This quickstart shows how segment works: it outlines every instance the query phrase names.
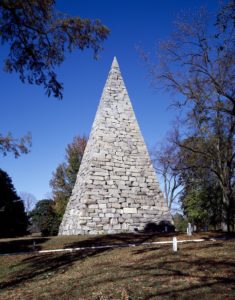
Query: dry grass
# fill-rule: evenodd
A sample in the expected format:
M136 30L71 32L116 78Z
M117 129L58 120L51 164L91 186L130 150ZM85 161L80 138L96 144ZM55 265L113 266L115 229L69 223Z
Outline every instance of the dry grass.
M225 241L181 244L178 253L173 253L170 245L152 246L111 249L95 249L70 253L31 255L21 255L5 257L0 257L0 299L15 299L26 300L31 299L35 300L44 299L94 299L98 300L113 299L199 299L235 299L235 240ZM48 239L37 246L43 248L73 245L101 243L123 243L123 240L131 242L135 239L139 241L145 237L125 235L118 236L89 237L72 237ZM159 236L145 236L146 240L158 240ZM17 240L0 240L0 245L12 242Z
M145 242L150 242L166 240L172 240L172 236L177 236L178 239L189 239L221 237L225 236L221 233L215 232L206 232L204 233L194 233L191 237L181 233L174 233L142 234L134 234L128 233L108 235L100 235L78 236L65 236L43 237L38 236L40 235L33 236L29 236L22 238L10 238L0 239L0 254L7 253L11 253L38 250L42 250L62 248L79 247L84 247L106 245L118 245L131 243L135 243L137 244ZM230 234L231 237L235 237L235 234Z

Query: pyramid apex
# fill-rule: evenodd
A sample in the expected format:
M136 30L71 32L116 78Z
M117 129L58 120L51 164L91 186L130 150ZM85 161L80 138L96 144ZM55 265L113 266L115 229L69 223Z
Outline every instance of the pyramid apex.
M116 56L114 56L113 61L111 67L111 69L118 69L119 67L118 62Z

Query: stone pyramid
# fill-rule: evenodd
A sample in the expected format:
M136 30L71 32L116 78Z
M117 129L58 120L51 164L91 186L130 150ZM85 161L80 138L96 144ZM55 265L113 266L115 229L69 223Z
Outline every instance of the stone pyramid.
M145 144L136 119L116 58L114 58L103 92L80 168L78 173L76 182L65 212L59 231L59 235L96 234L108 233L131 232L138 230L143 230L148 223L158 223L162 220L172 222L172 218L166 205L161 191Z

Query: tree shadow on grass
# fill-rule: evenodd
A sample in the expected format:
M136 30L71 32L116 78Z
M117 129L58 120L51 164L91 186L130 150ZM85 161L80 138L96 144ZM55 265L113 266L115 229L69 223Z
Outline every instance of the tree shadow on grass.
M175 233L137 233L139 234L133 233L120 233L118 234L113 234L103 235L93 236L84 240L76 242L64 244L64 248L77 247L84 247L107 246L111 245L110 246L114 245L122 247L127 246L130 244L140 245L145 242L151 242L159 238L165 237L166 238L172 237L178 235Z
M42 247L39 245L48 241L51 238L40 237L37 237L33 238L26 238L12 239L8 239L0 240L0 254L10 253L25 252L31 252L35 250L40 250Z
M158 299L162 299L163 297L167 297L167 299L195 299L201 296L203 300L204 299L234 299L234 291L233 294L229 291L225 291L226 287L232 290L231 286L233 286L233 291L234 289L235 280L230 278L222 277L214 277L206 276L199 278L202 281L199 283L187 284L187 286L180 288L171 287L167 290L165 290L153 293L150 295L143 298L143 300ZM178 274L178 273L174 276L184 276L186 281L188 277L183 274Z
M190 290L199 290L209 286L217 286L221 284L225 284L230 286L235 284L235 280L234 276L227 277L222 275L214 276L213 270L218 269L228 269L230 274L235 268L235 263L215 258L195 258L190 255L191 251L196 251L195 245L189 243L182 253L172 254L170 245L147 247L132 250L133 255L137 255L148 254L131 265L122 265L121 268L127 271L122 276L115 272L115 281L133 278L137 273L147 278L150 276L154 280L155 284L159 282L169 282L173 276L187 280L194 277L200 283L192 283L190 289L181 286L168 288L168 290L161 288L155 296L162 295L162 297L175 295L179 298L182 292L189 293ZM24 266L18 271L12 272L10 277L0 284L0 288L5 289L33 280L40 280L57 274L66 272L75 262L84 260L90 257L103 254L114 249L110 248L89 249L68 253L54 253L35 255L31 255L20 261L19 266ZM78 247L85 247L116 244L120 245L128 243L142 243L150 240L156 236L154 234L148 235L119 234L119 235L96 236L83 241L69 243L64 246L73 248ZM200 245L201 251L204 247L207 252L211 248L218 247L218 243ZM211 271L204 274L196 274L203 268ZM99 284L103 281L97 277L94 284ZM156 291L154 285L151 286L154 293ZM165 258L159 262L158 257ZM151 299L152 295L150 295L145 299Z
M20 261L19 265L24 265L25 267L18 272L14 272L10 278L4 282L0 283L0 289L12 288L17 285L22 284L30 280L47 278L58 273L63 273L67 271L76 261L81 261L85 259L108 251L107 249L88 249L90 250L76 251L68 253L56 253L40 254L31 256L24 259Z
M110 245L110 248L86 249L78 251L62 253L52 253L31 255L25 258L13 267L20 267L20 271L13 272L10 277L0 284L0 289L6 289L30 280L46 278L55 274L66 272L71 265L77 261L81 261L90 257L104 253L113 249L112 245L125 246L130 243L140 244L147 241L151 241L157 234L116 234L110 235L94 236L85 240L71 243L64 244L64 248L74 248L100 246L104 245L105 246ZM18 239L20 240L6 241L2 242L3 248L1 249L3 253L8 251L12 252L21 251L32 251L32 239ZM48 241L51 238L40 238L34 239L36 243L40 243ZM37 250L40 250L41 246L39 244Z
M169 245L158 245L150 247L151 246L144 247L135 251L134 250L134 254L139 254L152 252L158 250L163 250L164 248L167 250L172 249L172 244L167 244ZM223 245L220 241L216 242L217 241L211 242L211 241L208 243L204 243L206 244L200 243L200 247L201 251L203 249L222 248L223 246ZM199 243L197 242L188 242L184 248L185 249L188 251L194 251L196 246ZM178 251L180 251L182 246L183 246L183 243L178 243Z
M199 294L204 298L211 299L221 295L220 299L232 299L231 295L235 296L235 262L226 255L221 257L213 254L209 257L200 257L192 255L195 250L195 245L190 244L181 252L174 253L169 249L169 245L165 245L150 247L146 247L139 249L132 248L131 253L135 256L139 255L139 258L135 258L134 261L124 261L120 267L121 271L108 279L110 282L114 282L119 285L125 282L132 282L128 292L131 299L149 299L195 299ZM221 247L222 241L220 245L212 243L204 246L198 245L201 251L205 251L210 254L210 248ZM94 276L95 280L93 283L97 288L108 282L106 277L104 281L101 276ZM138 294L143 287L143 293Z
M59 243L57 247L55 243L53 245L53 237L38 237L30 238L6 239L0 239L0 254L22 252L30 252L34 250L40 250L46 248L41 245L52 239L51 246L59 248L84 247L116 245L120 246L124 246L127 244L134 244L139 245L145 242L151 242L155 241L159 239L169 239L171 240L173 236L181 236L182 238L182 233L178 232L172 233L132 233L110 234L104 235L88 236L83 240L64 243ZM211 232L206 234L199 237L210 240L211 237L226 238L228 239L233 238L233 233L229 234L220 233L216 232ZM194 236L189 238L194 238ZM59 241L59 239L56 240Z
M129 244L140 244L144 242L153 240L155 238L156 234L137 234L127 233L123 234L103 235L86 238L85 240L64 244L63 248L76 248L104 246L110 245L110 248L86 249L78 251L63 253L33 254L19 261L21 262L12 266L20 269L20 271L12 272L9 278L5 279L5 281L0 284L1 289L12 287L14 286L35 278L39 278L53 274L66 271L74 262L109 251L113 249L112 245L116 245L125 247ZM42 249L42 243L45 243L52 238L36 238L34 239L21 239L0 241L1 253L31 252L34 250L38 250ZM157 234L159 236L166 236L166 234ZM34 240L36 247L32 244Z
M207 232L202 231L198 231L194 233L193 234L191 237L193 239L195 235L201 238L206 240L210 240L211 238L215 238L227 240L235 238L235 232L224 232L220 230L217 230L213 231L205 231Z
M225 259L219 260L219 257L204 258L192 257L190 252L182 254L174 254L169 251L169 246L146 247L142 252L143 249L131 249L132 255L140 255L139 259L132 261L125 260L119 265L109 265L110 270L116 269L118 272L111 272L109 277L103 276L106 269L99 268L99 273L92 273L88 279L87 289L91 283L96 286L97 290L105 284L111 282L120 287L129 285L127 289L130 299L159 299L163 298L172 299L195 299L194 290L196 295L201 293L204 299L208 292L208 299L212 299L220 291L221 287L226 287L221 290L221 295L225 295L225 288L228 287L230 289L235 286L235 276L230 276L235 268L235 263L230 262ZM143 253L145 254L149 251L149 255L141 257ZM106 266L106 262L102 260L102 265ZM213 289L209 293L206 289ZM219 270L224 271L221 274ZM143 287L143 293L140 292ZM159 261L159 256L162 259Z
M84 240L76 241L65 243L58 243L58 245L52 241L55 238L58 242L60 239L56 237L41 237L30 238L4 239L0 239L0 254L12 253L23 252L31 252L35 250L41 250L46 248L41 245L47 242L47 241L52 240L51 246L54 248L71 248L86 247L114 245L123 246L127 244L136 244L138 245L144 242L150 242L157 238L167 238L173 235L170 233L147 233L143 234L127 233L123 233L121 234L113 234L90 236L86 236Z
M146 277L151 276L152 278L156 278L150 286L154 292L142 299L160 299L165 297L172 299L193 299L201 295L210 299L216 296L221 295L221 299L225 298L222 295L227 295L230 300L235 294L235 261L232 261L232 257L226 258L211 254L211 257L201 257L190 255L196 252L195 245L190 244L186 246L182 253L169 253L165 255L161 251L160 255L165 259L162 261L157 261L156 258L160 254L156 252L156 247L149 248L149 254L146 260L139 265L128 267L133 274L140 272ZM213 243L204 245L200 245L200 251L205 251L210 254L210 249L220 248L224 245L221 243ZM168 285L168 288L159 288L157 292L153 290L156 287L155 282L160 281L163 287ZM134 256L148 252L148 248L142 249L133 252ZM179 282L184 283L179 285L169 284L173 280L175 282ZM154 255L156 263L155 265L151 264L154 260ZM221 291L221 294L217 293Z

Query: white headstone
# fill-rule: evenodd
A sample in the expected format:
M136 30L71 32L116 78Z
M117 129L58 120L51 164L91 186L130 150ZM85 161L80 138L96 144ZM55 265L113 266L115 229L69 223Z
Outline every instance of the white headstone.
M187 235L191 236L192 234L192 227L191 223L188 223L187 231Z
M177 252L177 238L175 237L173 237L173 251L176 252Z

